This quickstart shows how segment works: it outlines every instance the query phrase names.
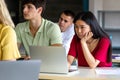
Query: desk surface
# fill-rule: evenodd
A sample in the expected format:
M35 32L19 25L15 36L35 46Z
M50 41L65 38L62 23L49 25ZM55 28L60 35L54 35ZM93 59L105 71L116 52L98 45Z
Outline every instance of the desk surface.
M114 68L116 67L108 68L101 68L91 69L87 67L80 67L77 71L71 72L67 74L52 74L40 73L40 77L39 75L40 80L120 80L120 74L115 75L117 74L103 74L101 75L102 74L97 74L95 70L97 69L108 70L106 69L112 70L116 70L114 69L120 70L120 68Z

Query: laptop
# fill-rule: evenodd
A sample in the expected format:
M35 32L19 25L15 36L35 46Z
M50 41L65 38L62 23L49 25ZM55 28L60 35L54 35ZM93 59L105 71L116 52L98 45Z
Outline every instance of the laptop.
M25 60L22 60L18 61L0 61L0 80L38 80L40 68L41 61L39 60L31 60L23 61Z
M40 72L43 73L56 73L67 74L68 72L68 67L66 54L65 49L64 47L49 46L30 46L30 51L31 59L40 59L42 62Z

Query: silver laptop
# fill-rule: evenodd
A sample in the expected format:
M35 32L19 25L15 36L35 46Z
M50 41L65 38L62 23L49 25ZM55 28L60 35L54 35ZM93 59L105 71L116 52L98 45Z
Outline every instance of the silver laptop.
M38 80L40 68L40 62L41 64L40 60L30 60L26 61L22 60L24 61L0 61L0 80Z
M49 46L45 46L39 47L41 46L30 46L30 51L31 59L40 59L42 62L40 72L43 73L41 72L46 73L66 73L64 74L68 73L67 60L65 49L63 47Z

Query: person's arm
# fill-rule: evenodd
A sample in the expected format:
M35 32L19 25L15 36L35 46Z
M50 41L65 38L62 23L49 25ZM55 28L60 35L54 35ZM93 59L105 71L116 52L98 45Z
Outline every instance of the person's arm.
M62 46L62 44L53 44L50 46Z
M100 61L94 58L89 49L86 42L88 40L93 36L92 32L87 33L83 38L82 38L80 42L81 42L82 50L83 50L84 56L90 68L96 68L96 67L100 62Z
M75 58L73 56L69 55L67 57L68 64L68 68L70 68L70 67L73 62Z
M50 46L62 46L62 37L60 29L58 25L56 24L51 24L53 25L49 25L51 26L48 31L47 34L50 40L49 44L50 42Z
M16 59L11 59L13 60L1 60L4 61L16 61Z
M90 68L96 68L96 66L101 62L99 60L95 59L88 48L88 47L86 43L87 42L81 41L82 51L83 49L84 56Z
M2 39L1 41L2 49L2 60L7 61L7 60L10 61L14 61L19 58L20 58L19 50L18 50L16 36L15 32L12 28L8 27L9 28L4 29L3 33L5 33L1 35Z
M77 57L76 45L77 43L75 34L71 42L70 48L68 52L67 59L68 63L68 67L70 70L70 67L73 62Z
M24 60L28 60L32 57L25 55L21 55L21 58L20 59ZM18 47L19 49L21 45L21 43L17 43Z
M19 25L18 23L14 29L16 33L17 37L17 42L18 48L20 51L20 48L22 45L21 33L22 31L21 32L22 29L20 28L26 25L20 23ZM20 56L22 57L17 60L21 59L19 60L23 59L21 60L25 59L23 60L29 60L30 58L30 56L28 56L25 54L26 55L22 55Z

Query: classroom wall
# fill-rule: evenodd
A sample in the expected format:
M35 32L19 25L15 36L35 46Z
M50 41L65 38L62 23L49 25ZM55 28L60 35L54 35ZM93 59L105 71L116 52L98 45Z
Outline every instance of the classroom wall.
M103 9L106 10L120 10L120 0L103 0Z
M89 10L93 12L96 16L97 18L97 11L100 10L108 10L106 11L111 10L113 11L120 10L120 0L89 0Z
M98 10L102 10L103 8L103 0L89 0L89 10L94 13L96 17L98 16L97 13Z
M47 0L47 4L45 12L44 11L43 17L51 20L55 22L58 22L59 16L60 13L64 10L68 9L74 11L76 13L80 12L78 11L83 11L83 2L82 1L84 0Z
M108 21L114 22L115 23L115 21L119 21L120 21L120 19L118 20L118 18L116 19L117 18L113 19L113 18L117 11L118 17L120 16L120 0L89 0L89 10L93 12L97 18L98 20L98 11L108 11L109 14L109 10L111 12L110 15L112 16L109 16L110 21L109 19ZM119 44L120 39L119 35L120 33L120 29L115 28L117 29L116 30L114 29L106 30L108 34L109 32L109 35L113 36L112 37L112 43L113 47L120 48L120 42ZM115 27L117 25L119 28L120 26L116 24L115 24L112 26ZM107 21L107 17L106 19Z

